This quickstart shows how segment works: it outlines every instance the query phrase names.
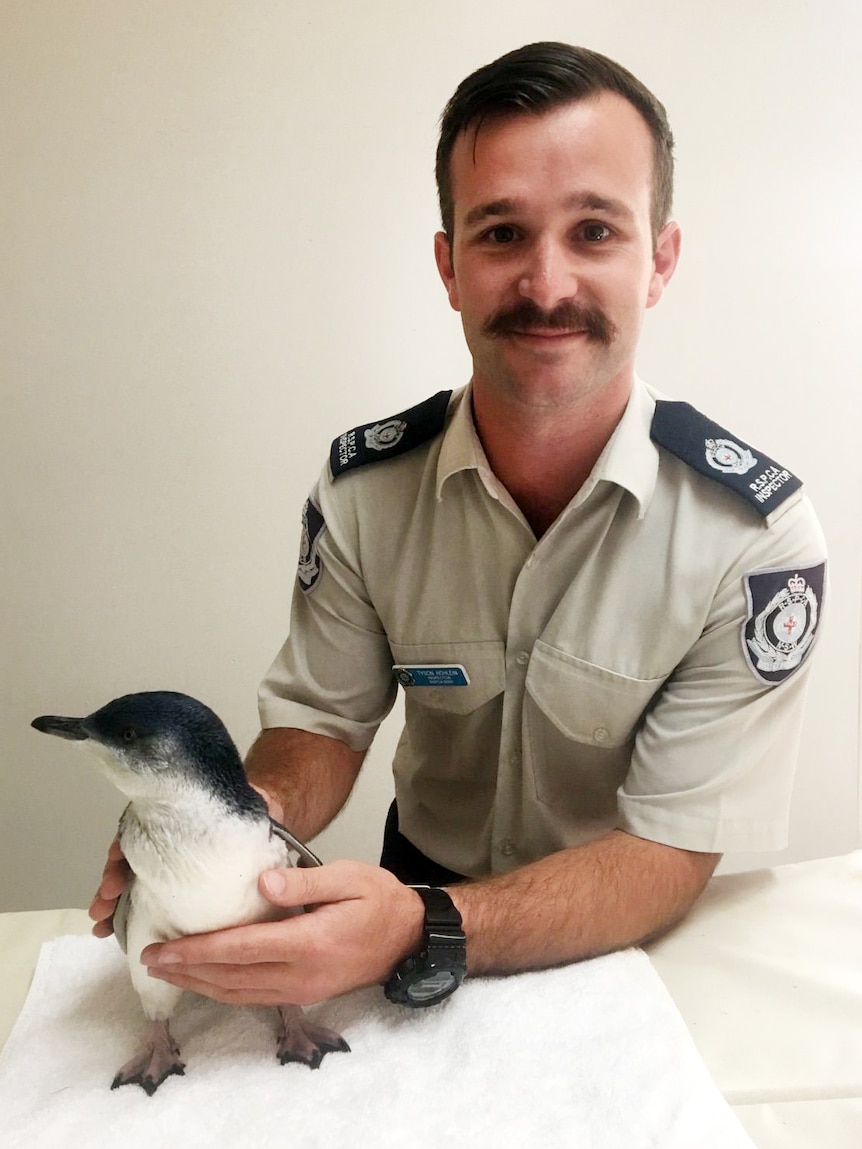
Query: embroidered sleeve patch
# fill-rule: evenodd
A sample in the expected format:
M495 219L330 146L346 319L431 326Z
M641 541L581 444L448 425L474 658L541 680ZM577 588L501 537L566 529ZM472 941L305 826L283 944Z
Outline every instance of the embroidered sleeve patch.
M775 685L785 680L801 666L815 641L822 609L825 575L825 562L815 566L749 574L743 577L750 611L743 628L743 647L746 659L756 678L765 684Z
M650 435L655 442L680 458L699 473L732 489L764 517L768 515L803 484L798 477L763 453L734 438L726 431L685 402L657 401Z
M388 419L358 427L345 433L333 441L330 452L330 468L334 480L349 470L386 458L392 458L407 452L434 438L443 428L452 391L441 391L422 403Z
M302 529L298 570L298 579L301 590L306 594L313 590L321 574L322 565L318 549L320 539L325 529L325 520L313 497L309 496L304 506L302 514Z

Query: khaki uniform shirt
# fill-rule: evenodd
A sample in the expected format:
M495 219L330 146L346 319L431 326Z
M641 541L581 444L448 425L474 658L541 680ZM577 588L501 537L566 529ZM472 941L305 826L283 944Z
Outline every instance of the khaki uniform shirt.
M401 830L420 850L449 868L469 876L505 871L619 827L637 836L696 851L775 849L784 846L808 660L777 684L759 678L747 655L744 628L754 609L745 575L764 570L793 575L823 562L826 547L814 513L800 490L763 520L738 494L704 476L650 439L656 394L637 380L626 411L584 487L539 541L490 468L473 425L468 388L452 395L443 432L407 453L346 472L334 480L327 466L315 491L307 528L314 536L311 564L293 596L290 635L260 688L261 725L296 727L341 739L357 750L367 748L397 695L393 665L462 665L469 685L406 687L406 722L393 764Z

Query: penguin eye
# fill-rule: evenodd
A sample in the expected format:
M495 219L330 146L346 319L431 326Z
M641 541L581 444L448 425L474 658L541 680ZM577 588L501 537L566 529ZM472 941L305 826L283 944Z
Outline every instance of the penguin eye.
M132 728L126 728L122 734L123 741L127 743L134 741L136 737L136 731Z

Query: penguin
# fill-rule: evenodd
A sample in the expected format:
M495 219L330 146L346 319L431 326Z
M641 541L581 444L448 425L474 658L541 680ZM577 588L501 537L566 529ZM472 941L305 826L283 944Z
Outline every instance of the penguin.
M114 933L128 960L132 982L149 1021L138 1050L116 1073L111 1088L138 1083L150 1097L171 1074L183 1075L185 1067L168 1025L183 990L150 976L139 958L145 946L182 936L285 917L304 910L273 907L258 890L258 877L263 870L293 865L291 853L299 855L299 865L321 865L319 858L269 815L264 798L248 783L238 751L224 725L211 709L188 695L166 691L129 694L114 700L84 718L41 716L30 723L36 730L84 744L94 752L101 771L129 800L119 823L119 843L133 873L114 914ZM279 1005L280 1025L277 1056L281 1064L295 1060L316 1069L327 1052L350 1050L340 1034L311 1022L296 1004Z

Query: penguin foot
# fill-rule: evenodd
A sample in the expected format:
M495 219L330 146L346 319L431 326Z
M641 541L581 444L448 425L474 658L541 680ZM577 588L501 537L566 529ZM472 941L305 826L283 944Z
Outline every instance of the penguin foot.
M138 1052L117 1073L110 1088L115 1089L124 1084L138 1084L151 1097L163 1081L172 1074L184 1075L185 1064L180 1060L180 1051L170 1034L167 1021L152 1021L148 1027Z
M318 1068L326 1053L338 1051L349 1052L350 1048L346 1041L337 1032L312 1022L304 1016L299 1006L280 1006L279 1010L282 1026L277 1049L277 1056L281 1064L289 1062L300 1062L314 1069Z

